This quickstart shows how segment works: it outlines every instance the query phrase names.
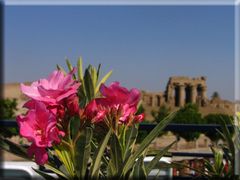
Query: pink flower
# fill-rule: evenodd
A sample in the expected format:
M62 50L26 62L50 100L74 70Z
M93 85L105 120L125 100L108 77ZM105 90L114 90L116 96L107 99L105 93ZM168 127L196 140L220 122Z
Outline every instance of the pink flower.
M48 159L48 155L46 149L47 148L42 147L38 147L33 143L28 149L27 154L28 152L29 157L33 157L33 155L35 156L35 160L37 164L41 165L45 165L43 164L47 163Z
M88 118L92 119L96 122L98 122L103 121L107 113L111 113L115 112L115 114L118 114L119 122L119 124L127 124L131 121L133 120L136 122L140 122L143 120L144 116L143 114L136 116L135 115L135 114L137 110L137 106L140 99L140 91L134 88L129 91L129 90L125 88L120 86L119 82L114 82L108 87L107 87L103 84L101 85L100 90L101 94L105 97L103 98L98 98L90 102L87 106L84 113ZM120 118L119 116L118 112L119 114L120 112Z
M138 89L134 88L129 91L129 90L124 87L121 87L119 82L112 82L109 87L107 87L103 84L101 85L100 90L101 94L114 104L127 104L131 107L137 107L141 95Z
M107 99L109 103L108 106L110 106L113 108L117 109L121 108L122 114L119 120L120 125L121 123L128 124L131 117L132 118L133 116L134 119L134 114L135 114L137 110L137 106L139 102L140 98L141 95L139 90L135 88L129 90L124 87L121 87L119 82L114 82L108 87L107 87L103 84L101 85L100 90L101 94ZM143 120L141 118L137 118L137 121L141 122L139 121Z
M143 121L145 116L144 113L142 113L140 114L135 116L134 120L139 123L140 122L142 122Z
M35 100L41 101L51 105L53 105L57 104L63 99L77 93L77 90L80 85L80 83L76 83L72 78L73 72L74 74L75 68L74 70L65 76L63 72L55 70L52 74L51 73L47 79L41 79L38 81L33 82L30 86L27 86L23 84L21 84L21 89L22 93L31 98Z
M100 98L98 99L92 100L86 107L84 111L84 115L94 123L96 122L100 122L103 121L107 112L107 109L106 109L100 105L99 100L100 99L102 98ZM99 105L97 103L98 101Z
M63 118L65 114L65 109L63 103L64 105L64 103L61 102L62 104L54 105L45 104L47 109L51 111L52 113L58 117L58 118L63 119ZM24 107L30 109L35 109L36 103L37 102L41 102L39 101L35 101L37 100L30 99L30 100L26 102L23 106Z
M72 95L66 99L66 105L68 109L69 113L71 116L78 115L79 113L79 99L77 95L75 94L73 95Z
M33 143L29 151L30 152L35 152L35 159L42 158L44 157L37 157L41 155L45 157L46 156L43 149L50 147L55 143L60 143L61 140L60 140L59 136L64 136L64 132L59 130L58 129L56 125L57 121L56 117L52 112L47 109L45 104L41 102L37 101L33 102L35 103L28 104L31 109L30 109L26 115L27 116L17 116L17 122L19 126L20 131L20 135L24 137ZM29 153L29 156L32 156L33 153ZM32 106L34 105L35 107Z

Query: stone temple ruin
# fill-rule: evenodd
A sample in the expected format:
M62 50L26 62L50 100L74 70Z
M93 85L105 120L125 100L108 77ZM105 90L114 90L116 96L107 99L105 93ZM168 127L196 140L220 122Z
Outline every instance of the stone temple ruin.
M201 77L192 78L183 76L173 76L175 77L170 77L168 82L166 88L165 92L159 92L155 93L142 91L142 101L143 107L147 116L147 119L152 119L151 115L151 111L160 109L158 108L164 105L168 107L172 110L182 107L188 103L197 104L201 113L204 115L211 113L217 113L230 114L230 115L234 114L234 105L232 102L224 100L217 98L209 100L207 96L207 90L206 77L201 76Z

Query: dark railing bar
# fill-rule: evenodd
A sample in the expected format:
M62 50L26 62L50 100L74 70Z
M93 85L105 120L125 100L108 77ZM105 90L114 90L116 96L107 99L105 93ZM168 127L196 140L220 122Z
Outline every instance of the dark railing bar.
M165 131L182 132L191 132L195 131L200 132L214 132L217 130L221 130L221 125L211 124L179 124L171 123L164 128ZM6 120L0 120L0 126L9 127L17 127L17 123L15 119L8 119ZM156 125L157 124L152 124L140 123L139 128L140 130L144 130L150 132ZM235 128L231 125L228 125L229 130Z
M164 128L165 131L182 132L195 132L193 131L202 132L216 132L216 130L221 130L221 125L211 124L179 124L171 123ZM139 127L140 130L144 130L149 132L157 125L155 124L147 124L141 123ZM229 129L230 130L234 128L232 125L227 125L227 126Z
M188 152L171 152L169 153L173 156L177 156L192 157L208 157L209 158L214 157L213 153L202 153L196 152L198 153Z

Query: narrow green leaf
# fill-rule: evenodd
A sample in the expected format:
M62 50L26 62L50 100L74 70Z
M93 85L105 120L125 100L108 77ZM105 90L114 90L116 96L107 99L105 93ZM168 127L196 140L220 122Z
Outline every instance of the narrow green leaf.
M78 76L79 82L80 80L81 85L79 89L79 95L80 107L85 107L86 101L87 103L86 94L85 84L84 80L83 73L82 58L80 56L77 63Z
M107 145L111 135L112 131L111 129L110 129L102 142L99 146L97 150L94 154L93 160L93 164L90 173L91 171L91 179L93 179L98 178L100 166L101 164L101 160L105 149Z
M145 156L141 156L137 161L133 168L132 172L130 176L130 179L139 179L143 180L146 179L146 174L144 166L144 161L143 163L144 157Z
M111 71L107 73L101 80L97 86L95 90L95 94L97 94L99 90L101 84L104 83L105 83L106 80L111 76L112 72L113 71Z
M31 160L27 154L27 152L26 148L23 147L6 139L2 137L0 137L0 148L11 153L12 153L25 159Z
M73 67L69 60L70 59L66 59L66 61L68 68L70 72L73 70ZM73 77L76 81L76 76L77 75L73 74Z
M91 145L92 135L93 133L91 128L86 128L85 131L82 132L78 140L77 141L75 148L76 155L75 160L76 170L79 174L78 173L78 177L80 177L80 179L84 179L86 172L87 168L87 164L88 164L91 152Z
M112 179L113 179L115 174L117 174L117 170L114 168L114 164L112 159L110 159L110 160L107 167L107 177L111 178Z
M66 148L62 145L56 145L58 146L54 146L54 151L55 149L56 154L60 160L64 165L66 169L69 174L69 176L73 178L74 177L75 177L74 167L73 160L71 157L71 155L69 151L69 149L64 149Z
M78 79L81 81L83 81L83 70L82 63L82 59L80 56L77 62L78 72Z
M88 102L90 102L94 97L93 81L89 71L89 68L85 70L84 81L85 86L85 90Z
M68 177L63 173L56 168L49 164L45 164L44 167L48 169L61 176L67 179L69 179L69 177Z
M207 173L212 174L216 174L216 171L213 165L208 161L204 159L204 163L205 161L204 166L206 167L207 171Z
M91 65L90 72L92 78L93 84L93 88L95 89L97 82L98 78L97 80L97 73L96 69L92 66Z
M66 71L59 65L58 64L56 65L58 70L64 73L64 75L66 75Z
M124 174L126 174L132 167L135 161L144 151L150 144L154 139L154 138L158 136L161 132L174 117L176 113L177 112L174 112L170 114L160 122L156 125L156 126L148 135L142 142L136 152L134 152L132 156L127 160L124 166L123 173Z
M101 66L101 64L99 64L97 70L97 79L99 79L100 72Z
M68 58L66 58L66 63L68 67L68 70L71 71L72 71L73 68L71 63L70 62Z
M133 126L129 127L126 132L126 142L125 151L123 157L124 161L130 156L133 150L135 141L136 141L137 136L138 132L138 130L134 124Z
M168 151L172 146L173 145L178 141L175 141L173 142L169 145L163 149L158 152L155 156L153 160L146 166L146 174L148 175L150 172L156 165L164 154L168 152Z
M123 163L122 153L122 149L120 145L120 143L116 135L114 134L116 133L113 133L110 139L110 150L112 163L114 170L115 168L115 173L121 172L122 167ZM113 174L114 177L117 174Z
M80 119L75 117L72 117L70 120L70 127L71 131L70 129L72 139L76 139L75 138L79 130L80 124Z
M52 176L40 170L33 168L32 168L34 171L43 177L47 180L54 180L56 179Z
M224 139L226 140L229 147L230 152L231 150L232 155L236 154L235 153L235 146L233 141L232 138L231 134L229 130L225 121L224 120L223 118L221 122L223 134L224 135Z

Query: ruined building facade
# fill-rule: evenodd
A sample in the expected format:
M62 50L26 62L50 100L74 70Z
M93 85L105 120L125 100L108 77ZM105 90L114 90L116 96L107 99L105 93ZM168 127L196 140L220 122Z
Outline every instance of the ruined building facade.
M142 104L146 114L148 120L152 120L151 111L156 111L162 106L168 106L171 110L175 110L189 103L196 104L198 105L200 112L204 115L211 113L219 113L233 115L234 113L234 103L216 97L212 99L208 99L207 94L207 90L206 77L200 76L202 77L193 78L182 76L173 76L175 77L170 77L168 82L166 88L165 92L159 92L155 93L142 91Z

